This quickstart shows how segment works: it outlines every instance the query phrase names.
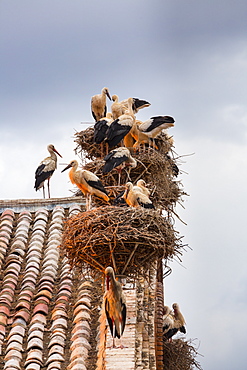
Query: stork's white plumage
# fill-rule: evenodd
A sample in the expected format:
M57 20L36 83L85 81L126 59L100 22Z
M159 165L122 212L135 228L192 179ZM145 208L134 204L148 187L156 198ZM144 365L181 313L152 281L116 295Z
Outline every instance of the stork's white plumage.
M135 117L133 113L132 106L132 98L128 98L128 110L122 115L112 122L107 132L107 137L106 141L108 142L110 148L115 146L119 144L121 142L131 129L135 121Z
M100 180L95 174L87 170L78 169L78 163L76 160L72 160L69 165L68 165L61 171L63 172L68 169L71 168L69 172L69 177L72 184L74 184L82 191L86 198L86 210L89 210L91 207L91 196L93 195L98 197L102 199L107 202L109 201L109 196L108 198L107 192Z
M132 183L131 182L127 182L125 186L126 189L124 193L123 197L128 205L132 207L142 207L148 209L154 209L154 205L146 194L144 194L141 188L137 186L134 187Z
M107 155L104 157L105 164L102 170L103 174L108 173L114 169L118 170L119 176L118 185L120 185L121 173L124 168L127 167L131 170L131 168L135 168L137 165L137 161L132 157L130 152L128 148L123 147L119 147L119 148L114 149ZM128 175L129 177L129 172Z
M134 186L134 190L137 187L141 189L143 193L149 197L150 196L150 192L148 188L147 189L147 185L146 182L142 179L141 179L137 181L136 186Z
M57 158L56 154L57 154L61 157L62 157L55 148L53 144L48 144L47 149L50 154L50 156L45 158L46 159L42 160L35 173L35 183L34 187L36 191L41 188L43 188L43 196L45 199L45 192L44 183L47 179L48 195L49 199L50 197L50 187L49 185L50 179L52 175L57 167Z
M132 147L136 148L142 143L149 142L150 146L151 145L151 141L150 140L155 138L163 129L166 129L170 127L173 127L175 121L173 117L169 116L154 116L156 117L152 117L148 120L138 125L133 125L133 127L131 131L132 136L135 138L136 142Z
M173 312L168 306L164 306L163 313L163 336L164 340L171 340L172 337L179 331L185 334L186 332L185 325L185 321L177 303L175 303L171 306L173 307Z
M112 115L114 120L116 120L119 116L123 115L128 108L128 104L126 107L126 105L119 102L119 99L117 95L112 95L112 100L113 102L111 106Z
M104 306L105 311L107 319L113 339L113 347L115 347L114 338L120 338L123 334L125 326L126 320L126 300L123 292L121 283L115 279L115 274L113 268L109 266L105 269L106 283L106 291L103 298Z
M108 88L104 87L101 92L101 94L94 95L91 99L91 108L92 114L95 120L95 122L99 121L101 118L105 117L107 112L106 97L108 97L111 101L111 97Z

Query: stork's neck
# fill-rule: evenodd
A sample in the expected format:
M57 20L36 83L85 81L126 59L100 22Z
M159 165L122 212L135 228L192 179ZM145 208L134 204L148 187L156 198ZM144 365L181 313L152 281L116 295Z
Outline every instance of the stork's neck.
M53 150L49 150L50 156L56 163L57 161L57 156Z

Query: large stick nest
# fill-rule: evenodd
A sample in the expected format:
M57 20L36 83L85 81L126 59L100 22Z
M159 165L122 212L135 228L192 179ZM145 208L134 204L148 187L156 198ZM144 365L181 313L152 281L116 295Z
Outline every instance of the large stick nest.
M101 158L107 154L106 149L106 143L104 142L100 145L95 143L93 138L94 136L94 126L91 126L86 129L82 131L74 133L76 146L75 152L81 156L86 158L90 160L95 160L93 159ZM171 149L173 144L173 140L170 136L163 132L157 136L154 140L159 152L164 154L168 153Z
M192 345L190 341L185 341L181 339L176 339L171 342L167 341L164 341L163 348L163 360L164 370L191 370L195 368L202 370L200 363L196 359L198 353L194 346Z
M169 218L162 217L157 211L151 210L107 206L103 207L99 207L90 211L80 213L65 220L65 227L63 235L62 247L66 254L72 266L89 267L93 270L104 271L105 268L110 265L115 269L116 274L121 275L136 275L150 268L150 265L159 258L171 259L173 256L182 254L181 238L178 237L172 226Z
M131 180L134 184L140 179L144 179L151 191L150 198L156 207L167 210L185 195L180 182L174 178L173 161L170 157L164 155L156 151L152 150L151 152L146 152L138 154L133 154L133 156L137 161L137 167L132 169L130 173L130 180L127 171L122 171L121 180L121 184L123 184L122 190L124 190L124 184ZM105 188L117 186L118 182L118 172L114 170L107 174L103 175L102 170L104 164L104 160L96 160L85 164L84 168L98 175ZM118 193L114 194L118 196Z

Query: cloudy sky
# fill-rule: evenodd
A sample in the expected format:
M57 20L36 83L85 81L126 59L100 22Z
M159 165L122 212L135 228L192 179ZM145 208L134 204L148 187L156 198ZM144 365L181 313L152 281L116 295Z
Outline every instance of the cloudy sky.
M247 86L247 4L245 0L216 0L212 1L190 0L115 1L43 0L0 0L0 41L1 55L0 72L1 130L0 153L0 199L41 198L43 193L34 191L34 173L38 164L47 154L46 145L52 142L64 158L57 163L65 163L74 158L74 133L87 127L83 122L92 122L90 107L91 96L101 91L102 87L107 86L112 94L118 94L121 100L131 96L147 99L152 105L138 114L139 119L147 119L154 115L171 115L176 119L175 127L171 129L175 140L175 150L182 158L180 179L189 196L184 198L183 208L178 206L176 210L187 226L177 220L176 228L184 237L183 242L190 245L181 263L171 262L173 272L166 280L166 303L179 302L187 322L187 339L193 339L203 357L198 357L204 370L245 370L247 361L245 328L247 324L246 306L247 298L247 280L245 235L246 219L244 208L246 203L247 163ZM53 197L69 196L71 187L67 175L61 174L59 165L51 181L51 192Z

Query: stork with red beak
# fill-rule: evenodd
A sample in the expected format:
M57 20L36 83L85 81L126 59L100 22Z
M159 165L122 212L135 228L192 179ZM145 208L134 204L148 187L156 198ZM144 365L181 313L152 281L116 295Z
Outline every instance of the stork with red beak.
M53 144L48 144L47 149L50 154L50 156L45 158L46 159L42 160L35 173L35 183L34 187L36 191L40 189L41 188L43 188L43 196L45 199L45 191L44 184L47 179L48 196L50 199L50 189L49 182L50 184L50 179L54 172L57 167L57 156L58 154L61 158L62 157L55 148Z
M113 268L109 266L105 269L106 283L106 291L104 295L104 307L107 319L110 329L113 340L113 347L115 347L115 343L114 340L116 337L120 339L123 334L125 326L126 320L126 301L123 292L121 283L115 279L115 274Z

